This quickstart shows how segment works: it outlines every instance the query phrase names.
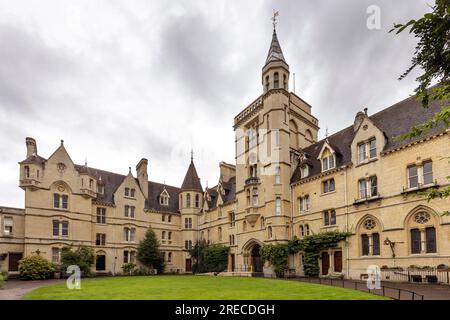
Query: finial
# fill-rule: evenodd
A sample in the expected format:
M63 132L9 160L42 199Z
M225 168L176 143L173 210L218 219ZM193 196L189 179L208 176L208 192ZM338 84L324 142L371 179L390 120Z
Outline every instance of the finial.
M129 167L129 173L131 173L131 167Z
M366 107L365 106L364 111L364 112L367 117L368 113L368 108Z
M61 145L65 144L64 143L64 141L65 140L61 139Z
M272 18L273 28L275 32L277 22L277 18L279 14L279 13L280 12L273 10L273 16Z
M328 132L328 127L326 127L326 130L325 135L327 139L329 133Z
M85 158L85 167L87 167L87 155Z
M191 147L191 162L193 162L193 150Z

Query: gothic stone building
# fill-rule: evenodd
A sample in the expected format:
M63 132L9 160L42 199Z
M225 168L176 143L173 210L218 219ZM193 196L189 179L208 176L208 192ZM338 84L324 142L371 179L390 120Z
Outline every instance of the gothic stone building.
M220 163L220 179L215 187L203 189L192 159L181 188L149 181L146 159L139 160L135 177L130 169L126 176L73 163L63 143L47 159L38 155L36 140L26 137L27 157L20 164L19 186L25 191L25 209L0 208L0 269L17 272L17 262L24 256L39 254L58 264L62 247L69 245L89 245L96 251L96 272L120 273L122 264L136 261L137 246L149 226L157 233L167 264L166 271L191 272L192 260L187 251L200 239L230 246L228 272L270 272L270 266L263 266L258 251L263 244L287 242L291 238L332 230L348 230L353 234L337 247L321 253L320 266L322 275L341 273L348 277L358 278L369 265L390 266L429 265L450 264L450 217L439 214L449 209L450 198L427 202L419 192L430 187L448 186L449 164L443 157L450 154L449 131L436 129L415 140L396 140L396 136L408 131L411 126L422 122L436 111L436 107L425 109L411 97L370 116L366 112L358 112L352 125L318 142L318 120L312 115L311 106L288 88L290 74L275 31L261 77L264 92L234 118L236 164ZM290 267L302 275L302 253L290 257ZM392 251L388 241L396 244Z

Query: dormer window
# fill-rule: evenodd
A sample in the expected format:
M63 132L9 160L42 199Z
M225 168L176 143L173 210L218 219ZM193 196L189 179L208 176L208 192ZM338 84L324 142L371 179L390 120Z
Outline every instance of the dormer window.
M165 188L161 193L159 197L160 206L161 205L168 206L169 204L169 195L166 190Z
M308 165L304 165L300 168L301 172L301 178L304 178L309 176L309 167Z
M322 157L322 172L325 171L335 168L336 164L335 158L335 154L330 152L330 151L331 150L327 149L323 152Z
M365 142L358 144L358 159L359 163L363 162L369 159L372 159L377 157L376 143L376 139L374 138L366 142Z

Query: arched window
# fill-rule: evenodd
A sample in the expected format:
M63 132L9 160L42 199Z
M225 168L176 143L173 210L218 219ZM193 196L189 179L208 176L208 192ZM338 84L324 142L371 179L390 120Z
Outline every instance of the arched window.
M307 236L310 235L310 229L308 224L305 225L305 230L306 232L305 233Z
M25 166L24 169L25 174L25 178L29 178L30 176L30 170L29 166Z
M186 204L187 208L190 208L191 206L191 195L188 193L186 197Z
M195 199L195 207L198 208L200 207L200 198L198 194L196 194Z
M222 233L222 228L220 227L218 227L218 240L221 241L223 240Z
M271 239L272 239L272 228L270 225L268 228L268 238Z
M180 210L183 206L183 198L181 194L180 195Z
M269 76L266 76L266 80L264 81L266 81L265 85L266 87L266 91L270 90L269 89L270 84L269 79L270 81Z
M361 256L376 256L380 255L380 234L381 230L379 221L370 216L363 219L361 223L359 228L361 247Z
M299 230L299 234L300 238L303 238L305 234L304 230L304 226L302 225L300 225Z
M264 229L265 227L265 221L264 217L261 217L260 223L261 225L261 229Z
M281 182L281 170L280 166L276 166L275 171L275 184L280 184Z
M312 134L310 130L308 128L305 132L305 138L310 142L314 142L314 139Z
M162 231L162 237L161 237L163 241L165 238L166 232L164 231Z
M247 190L247 205L250 206L251 205L250 190Z
M275 72L274 75L274 89L278 89L279 87L279 76L278 72Z
M172 238L172 232L168 232L168 240L171 240Z
M243 221L243 231L247 231L247 222L245 221Z
M290 139L291 141L290 146L295 149L296 149L299 147L298 132L298 127L296 123L292 118L289 122L290 134Z
M287 78L286 74L283 74L283 87L286 91L287 89Z
M410 250L411 254L416 254L437 253L437 244L436 233L435 220L434 213L430 210L420 207L414 211L412 215L409 216L408 224L410 236Z
M172 252L170 252L168 253L167 262L171 263L169 262L172 262Z

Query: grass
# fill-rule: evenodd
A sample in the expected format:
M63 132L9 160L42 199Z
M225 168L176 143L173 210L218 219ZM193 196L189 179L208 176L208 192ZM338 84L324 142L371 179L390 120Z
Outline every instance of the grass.
M387 299L382 297L363 292L350 289L293 281L255 278L198 276L180 276L119 277L109 278L82 279L80 290L68 290L65 283L38 288L26 294L23 299L46 300L92 300L96 299L105 300L192 300L263 300L267 299L280 300L366 300Z

